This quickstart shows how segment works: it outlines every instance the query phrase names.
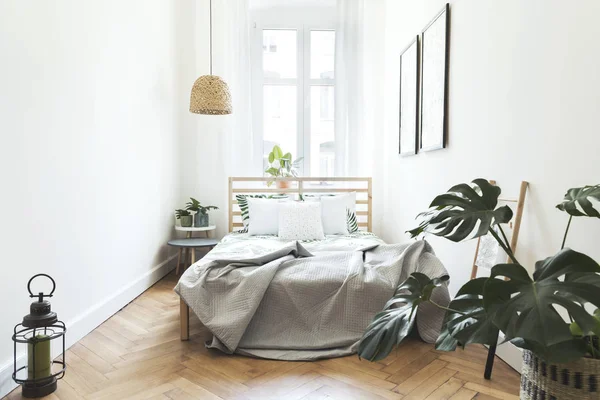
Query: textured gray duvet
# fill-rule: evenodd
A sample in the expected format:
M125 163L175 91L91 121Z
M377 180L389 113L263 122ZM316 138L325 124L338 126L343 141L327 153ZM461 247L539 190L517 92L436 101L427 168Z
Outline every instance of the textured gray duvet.
M229 353L237 353L272 359L291 360L308 360L342 356L355 353L361 336L373 317L393 294L397 286L413 272L421 272L435 278L447 273L427 242L418 241L407 244L374 244L365 248L348 251L327 251L310 253L309 246L294 242L282 243L281 247L253 257L245 258L220 256L189 269L174 288L214 336L208 346ZM443 320L443 312L433 307L421 306L417 321L419 333L425 341L434 342ZM437 301L444 304L450 299L446 288L436 291Z

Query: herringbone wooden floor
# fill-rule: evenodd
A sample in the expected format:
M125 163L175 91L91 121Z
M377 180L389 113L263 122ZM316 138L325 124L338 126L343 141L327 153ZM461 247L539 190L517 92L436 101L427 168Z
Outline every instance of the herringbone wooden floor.
M179 341L179 298L172 290L177 278L172 273L143 294L72 347L67 353L68 369L64 379L59 381L58 390L45 399L281 399L289 400L300 399L512 399L518 399L519 375L498 358L495 364L493 379L487 382L482 377L486 351L482 346L471 346L468 350L445 353L434 351L433 346L413 339L406 342L397 351L381 362L360 361L356 356L312 362L290 362L255 359L236 355L232 356L204 348L203 342L211 336L193 315L190 342ZM21 399L20 388L9 394L8 399Z

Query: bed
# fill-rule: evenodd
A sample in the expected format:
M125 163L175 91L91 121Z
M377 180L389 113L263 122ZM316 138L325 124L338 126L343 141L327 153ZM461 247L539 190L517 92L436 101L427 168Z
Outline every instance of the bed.
M226 352L273 359L290 360L309 360L342 356L355 353L362 333L372 318L393 294L399 282L415 271L438 277L447 273L426 241L389 245L372 233L372 178L337 178L286 178L288 188L264 187L269 178L229 178L229 232L213 250L183 274L175 289L180 296L181 340L189 339L189 313L190 307L213 335L213 340L207 346ZM351 233L325 236L322 240L284 240L272 235L252 235L243 232L242 212L236 200L238 194L283 194L306 200L307 196L349 193L356 193L356 217L358 230ZM424 307L425 318L418 318L419 333L424 340L434 341L444 314Z

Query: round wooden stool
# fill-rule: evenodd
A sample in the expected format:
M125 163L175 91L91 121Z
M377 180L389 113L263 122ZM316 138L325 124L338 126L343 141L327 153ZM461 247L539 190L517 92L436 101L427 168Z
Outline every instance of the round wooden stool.
M189 249L191 250L191 261L190 266L196 262L196 258L195 249L207 247L211 249L218 244L217 240L209 238L186 238L184 239L176 239L168 241L168 246L178 247L178 256L176 272L178 276L181 262L182 255L182 251ZM184 265L186 260L184 258ZM187 267L183 270L187 269Z

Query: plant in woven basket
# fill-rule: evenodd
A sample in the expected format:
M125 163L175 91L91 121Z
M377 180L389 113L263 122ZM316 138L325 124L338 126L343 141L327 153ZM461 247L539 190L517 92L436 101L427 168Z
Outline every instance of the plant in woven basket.
M290 152L284 154L279 145L275 145L269 154L268 158L269 166L264 172L275 178L280 177L294 177L298 176L298 169L303 158L301 157L292 161L293 158ZM269 181L267 186L271 186L274 181Z
M421 274L414 274L399 286L395 295L376 316L367 329L359 345L358 355L371 361L384 359L406 336L412 327L418 305L428 302L446 311L444 323L436 344L438 350L451 351L472 343L495 345L500 331L504 334L505 340L532 352L545 362L568 362L583 357L600 358L598 340L600 326L600 265L586 255L564 247L571 220L576 216L599 217L600 185L571 189L557 208L569 214L569 220L563 241L563 247L557 254L537 262L532 278L515 256L501 225L512 220L512 210L506 206L497 207L500 188L483 179L476 179L470 184L456 185L433 200L428 211L419 214L420 225L409 232L413 238L425 233L443 237L456 242L491 234L508 255L510 263L496 265L492 268L490 277L479 278L466 282L448 306L431 302L431 292L446 281L447 277L436 277L432 279Z

